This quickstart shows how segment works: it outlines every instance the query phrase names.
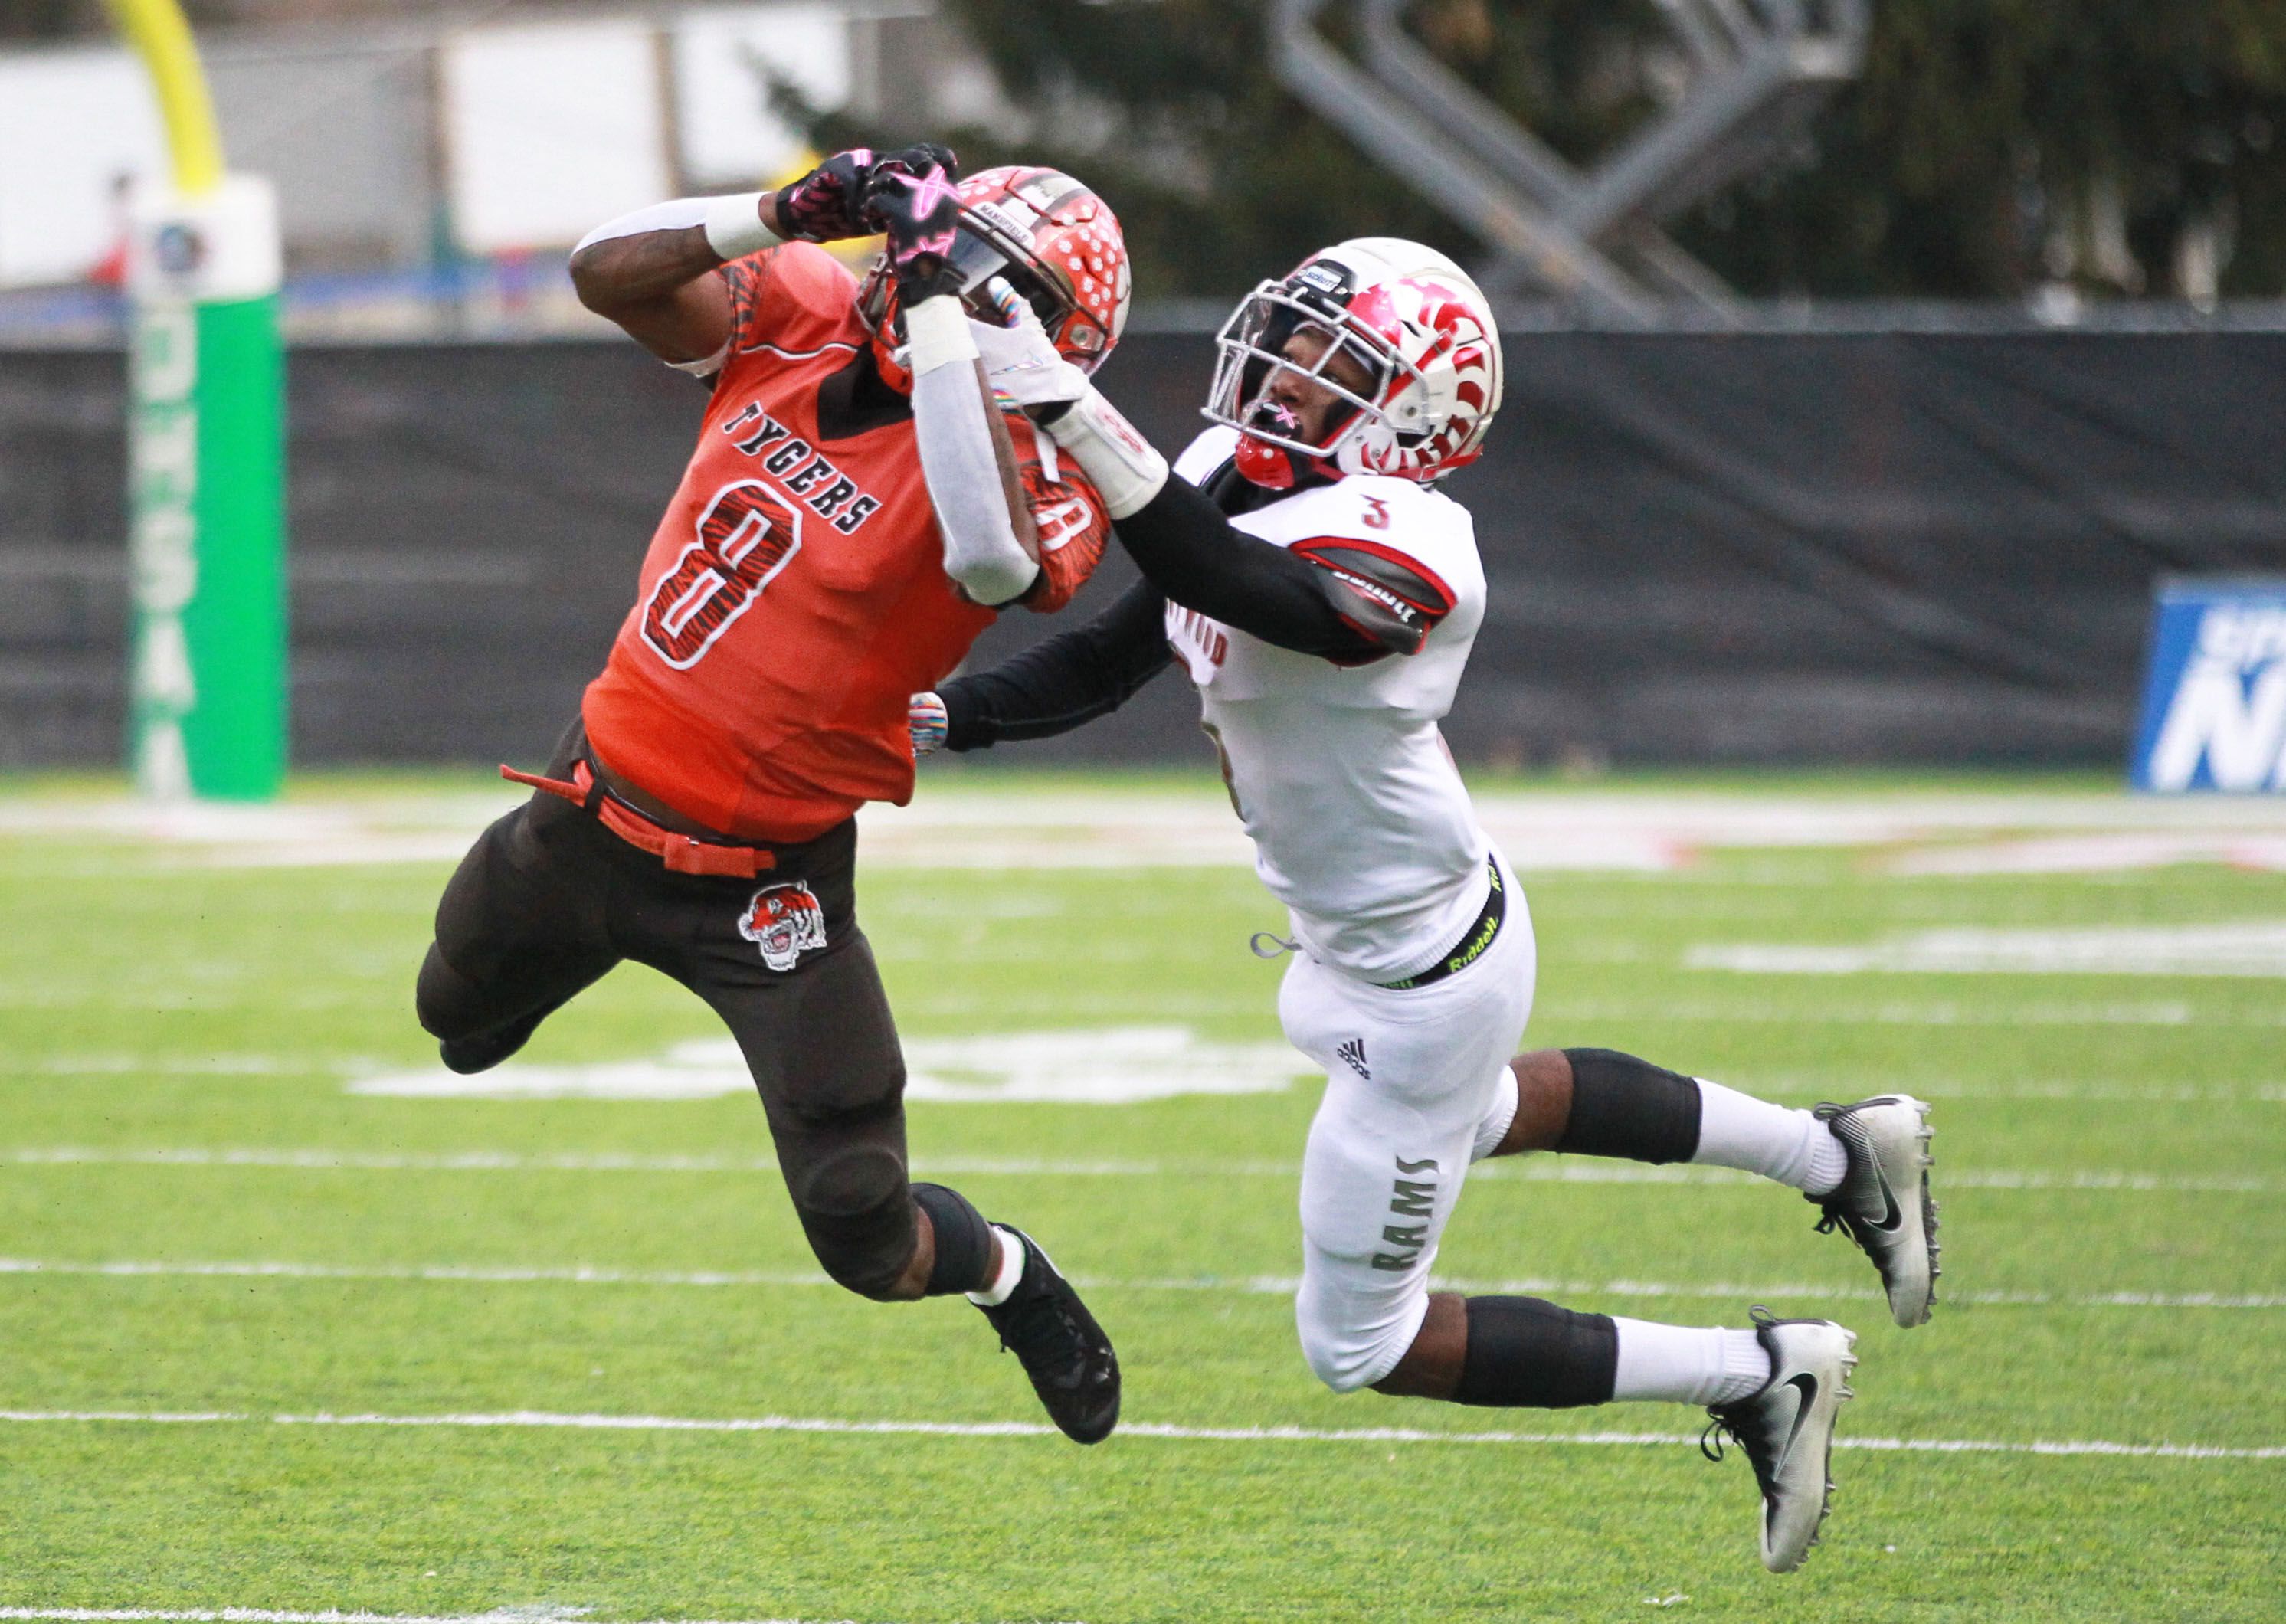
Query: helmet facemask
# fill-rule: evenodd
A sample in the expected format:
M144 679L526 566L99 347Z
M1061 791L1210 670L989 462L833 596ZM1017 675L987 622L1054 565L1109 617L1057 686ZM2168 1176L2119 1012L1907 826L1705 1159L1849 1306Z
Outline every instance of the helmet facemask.
M950 261L961 278L961 300L971 317L1005 326L1015 299L1029 304L1061 355L1087 372L1095 369L1115 343L1127 306L1124 254L1115 217L1079 183L1053 170L984 170L962 186L964 196ZM902 378L905 334L895 286L884 260L868 274L858 297L858 315L874 333L876 351L885 366ZM1109 319L1079 296L1082 280L1098 304L1108 304ZM1083 269L1082 253L1092 256L1100 283ZM1076 203L1080 207L1076 225L1066 210ZM1111 272L1102 272L1107 256L1116 261Z
M1352 318L1338 300L1282 282L1265 281L1233 314L1218 335L1218 369L1203 415L1234 429L1258 448L1242 465L1273 468L1285 461L1297 472L1312 468L1329 475L1342 470L1342 452L1352 444L1383 430L1402 440L1420 435L1401 426L1391 409L1421 397L1421 374L1380 335ZM1324 424L1314 435L1306 431L1292 407L1271 393L1282 373L1330 398ZM1360 371L1365 374L1361 386L1343 381ZM1265 457L1265 451L1284 453L1284 459ZM1257 483L1290 484L1281 478Z
M1287 489L1302 479L1373 472L1430 483L1475 459L1501 394L1498 341L1488 307L1466 275L1432 250L1394 239L1362 239L1321 251L1282 280L1264 281L1243 301L1218 335L1218 367L1202 415L1239 431L1238 469L1256 484ZM1291 388L1279 389L1281 373L1308 384L1310 399L1328 402L1324 422L1304 430ZM1294 342L1311 334L1320 335L1313 345Z

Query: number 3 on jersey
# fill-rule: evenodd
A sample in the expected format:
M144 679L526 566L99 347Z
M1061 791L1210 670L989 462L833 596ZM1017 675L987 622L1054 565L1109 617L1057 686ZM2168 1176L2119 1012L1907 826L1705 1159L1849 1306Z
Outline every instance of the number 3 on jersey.
M642 608L642 631L645 643L672 667L686 670L698 661L723 632L737 620L800 550L800 515L758 481L739 481L722 487L702 513L697 524L697 536L653 588Z

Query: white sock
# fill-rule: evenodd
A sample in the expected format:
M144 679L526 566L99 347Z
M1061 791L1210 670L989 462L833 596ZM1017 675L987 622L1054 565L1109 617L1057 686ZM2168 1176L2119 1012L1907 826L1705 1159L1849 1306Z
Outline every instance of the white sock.
M1847 1169L1847 1153L1830 1130L1809 1111L1776 1106L1704 1079L1694 1079L1702 1097L1699 1139L1691 1162L1754 1172L1811 1194L1825 1194L1839 1186Z
M1026 1257L1022 1239L1004 1226L994 1225L992 1228L1000 1240L1001 1247L1000 1266L993 1280L981 1290L966 1293L967 1299L981 1306L997 1306L1005 1302L1022 1277Z
M1754 1330L1684 1328L1612 1316L1618 1336L1613 1399L1667 1400L1699 1405L1730 1402L1754 1393L1768 1384L1771 1372L1768 1355Z

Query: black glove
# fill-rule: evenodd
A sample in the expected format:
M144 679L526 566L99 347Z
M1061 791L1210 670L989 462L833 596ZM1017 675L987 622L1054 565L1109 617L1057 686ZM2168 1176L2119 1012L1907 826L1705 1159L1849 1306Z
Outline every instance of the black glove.
M876 175L887 166L940 169L957 179L958 162L950 148L931 141L883 154L862 147L835 154L776 194L779 221L790 240L827 241L870 235L881 228L867 216L868 194Z
M950 259L959 217L957 169L934 162L913 162L903 153L881 162L874 170L867 194L867 214L888 237L888 256L902 298L908 306L939 294L960 294L962 278Z

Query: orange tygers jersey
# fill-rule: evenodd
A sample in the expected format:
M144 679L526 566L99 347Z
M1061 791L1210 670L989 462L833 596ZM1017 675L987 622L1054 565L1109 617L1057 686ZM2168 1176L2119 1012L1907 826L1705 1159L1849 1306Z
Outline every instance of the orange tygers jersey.
M813 839L872 799L904 804L913 792L914 767L906 720L909 695L942 682L995 614L964 599L943 572L941 541L910 415L871 418L838 439L820 432L820 389L865 351L870 337L855 312L855 279L820 248L791 243L723 267L733 297L733 335L690 462L642 562L640 595L581 707L589 744L604 764L700 824L745 840L787 842ZM1046 542L1052 508L1065 531L1075 495L1092 504L1089 542L1099 555L1109 524L1092 488L1067 482L1032 494ZM1029 423L1011 422L1021 453L1030 445Z

